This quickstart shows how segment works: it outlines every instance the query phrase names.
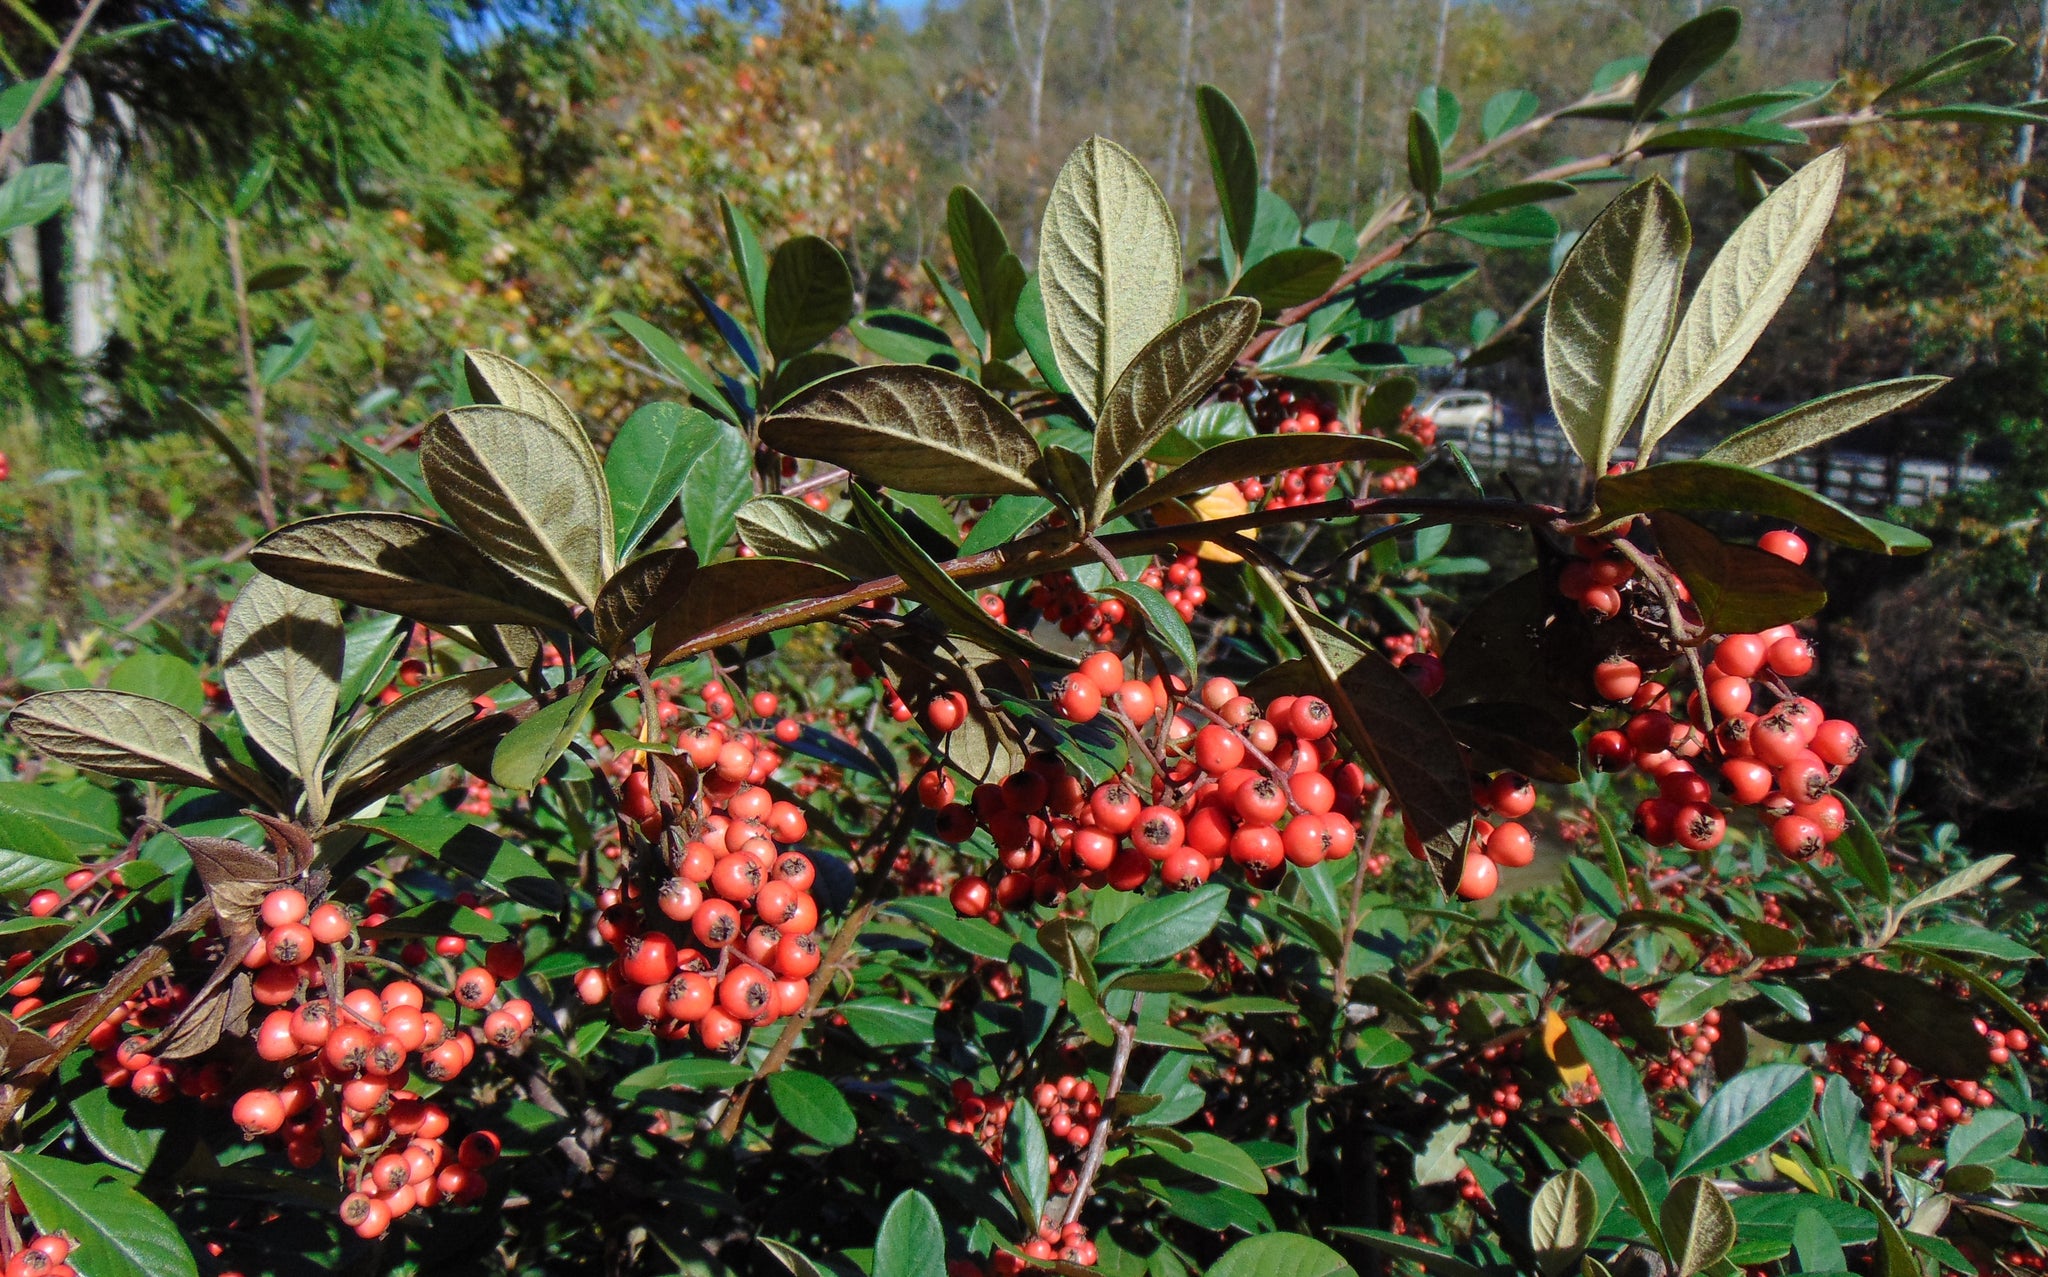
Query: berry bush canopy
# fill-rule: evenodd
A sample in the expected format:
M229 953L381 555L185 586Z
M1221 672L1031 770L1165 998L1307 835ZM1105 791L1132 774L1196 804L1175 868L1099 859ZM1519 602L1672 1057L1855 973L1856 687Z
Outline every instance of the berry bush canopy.
M1910 1274L2041 1269L2048 1215L2037 959L1999 856L1971 863L1900 810L1903 767L1873 767L1855 726L1800 690L1819 658L1800 625L1826 601L1808 553L1917 554L1927 541L1798 487L1765 467L1935 392L1924 376L1828 393L1676 461L1657 448L1744 361L1823 239L1848 163L1809 135L1916 117L2000 126L2030 109L1911 105L2007 46L1966 44L1863 103L1808 84L1677 110L1673 100L1733 45L1740 19L1714 8L1563 106L1502 93L1462 144L1457 100L1430 89L1409 122L1410 189L1362 228L1310 226L1259 184L1256 145L1234 105L1206 86L1195 97L1221 207L1214 256L1190 271L1167 200L1139 160L1106 138L1082 142L1049 187L1032 272L967 188L948 201L950 328L899 311L858 314L849 269L824 239L763 235L726 204L737 315L697 292L726 349L703 357L630 314L610 321L675 387L599 446L539 371L482 349L466 353L467 397L423 425L412 510L325 512L264 536L208 658L159 657L148 679L33 694L8 719L29 780L0 787L8 1005L0 1024L5 1276L324 1271L975 1274ZM1477 335L1466 361L1539 349L1556 421L1584 470L1568 505L1530 501L1480 477L1414 408L1412 369L1450 356L1398 343L1394 320L1472 272L1443 252L1549 247L1560 227L1545 205L1593 190L1611 195L1522 314ZM1755 206L1701 268L1681 199L1645 162L1686 150L1725 157ZM1599 152L1516 176L1517 146L1566 118L1608 130ZM1467 534L1528 570L1474 602L1445 591L1487 563L1447 552Z

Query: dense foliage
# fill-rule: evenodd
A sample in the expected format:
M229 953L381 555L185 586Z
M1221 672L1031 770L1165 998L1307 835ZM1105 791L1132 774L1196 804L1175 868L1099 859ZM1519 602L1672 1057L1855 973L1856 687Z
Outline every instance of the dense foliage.
M662 397L590 428L558 389L586 376L519 342L452 353L433 385L448 405L328 466L282 483L265 438L266 396L312 357L312 327L259 350L248 317L262 274L237 245L278 171L260 161L204 215L221 233L253 443L205 418L233 469L206 497L253 504L261 525L205 652L163 638L134 653L30 634L14 647L0 834L10 1006L0 1021L0 1248L8 1275L401 1271L966 1274L1767 1273L2022 1272L2048 1263L2036 921L2003 856L1975 858L1904 805L1912 758L1867 758L1857 725L1815 698L1816 545L1882 560L1926 552L1928 538L1799 488L1772 468L1942 389L1941 376L1899 377L1810 399L1679 461L1655 453L1744 363L1820 248L1853 161L1808 145L1819 129L2015 123L2031 112L1942 96L2010 44L1975 40L1883 86L1752 89L1688 107L1679 100L1736 45L1740 16L1711 9L1560 105L1512 90L1471 108L1432 87L1406 115L1407 186L1360 227L1303 217L1264 185L1254 133L1220 89L1192 95L1219 211L1213 254L1188 269L1168 195L1123 146L1090 137L1048 181L1031 268L973 190L947 198L944 320L876 302L821 223L733 194L718 203L726 286L675 274L647 286L650 316L588 297L585 329ZM1432 250L1546 250L1561 237L1553 206L1593 189L1605 200L1528 306L1472 324L1467 363L1533 341L1577 482L1554 504L1481 474L1417 407L1415 371L1455 357L1412 339L1408 319L1475 271ZM1693 275L1687 202L1647 163L1698 152L1731 156L1751 211ZM657 273L675 225L592 195L589 238ZM1522 162L1523 145L1565 119L1610 130L1595 153ZM716 344L693 352L665 324L686 300ZM1497 568L1506 582L1476 598L1452 587ZM659 132L653 92L620 118Z

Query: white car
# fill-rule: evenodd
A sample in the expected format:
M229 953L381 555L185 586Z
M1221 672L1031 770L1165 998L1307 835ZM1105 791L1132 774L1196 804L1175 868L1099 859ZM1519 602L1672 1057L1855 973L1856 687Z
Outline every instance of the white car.
M1495 399L1487 392L1471 390L1451 390L1434 394L1419 405L1418 412L1434 420L1440 437L1471 437L1499 429L1504 421L1502 409Z

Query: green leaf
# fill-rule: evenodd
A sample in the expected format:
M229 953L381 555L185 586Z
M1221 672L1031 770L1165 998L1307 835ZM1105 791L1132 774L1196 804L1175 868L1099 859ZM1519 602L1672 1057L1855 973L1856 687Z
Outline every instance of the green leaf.
M1031 1104L1017 1103L1012 1106L1004 1141L1004 1170L1013 1189L1022 1199L1019 1212L1022 1231L1027 1235L1035 1235L1043 1220L1050 1179L1047 1142L1043 1128Z
M951 496L1039 493L1031 473L1041 454L1035 437L1014 412L982 387L956 374L928 366L890 365L856 369L816 382L782 404L759 424L762 440L780 451L838 464L871 481L903 491Z
M1730 6L1708 10L1677 28L1659 44L1642 76L1634 102L1633 115L1636 122L1646 119L1660 106L1718 63L1733 46L1741 31L1741 13Z
M1442 230L1484 247L1513 249L1520 248L1549 248L1561 233L1556 217L1544 209L1530 205L1499 212L1460 217L1442 224Z
M1530 1204L1529 1242L1539 1269L1547 1277L1560 1277L1576 1267L1592 1236L1598 1213L1593 1184L1581 1171L1567 1168L1543 1184Z
M1407 127L1407 161L1409 182L1426 204L1433 206L1443 181L1441 144L1430 119L1420 111L1410 110Z
M1540 101L1534 93L1524 89L1502 91L1489 98L1481 112L1482 137L1489 142L1532 119L1540 108Z
M768 265L757 233L746 216L722 193L719 198L721 217L731 261L747 298L756 323L763 323L768 308L767 295Z
M962 557L971 556L1007 544L1054 510L1053 502L1041 496L1013 495L1000 497L976 521L958 549Z
M1800 1212L1794 1223L1792 1242L1798 1266L1806 1272L1825 1273L1848 1270L1839 1237L1820 1210L1809 1208Z
M1197 112L1206 145L1224 231L1238 261L1247 258L1257 210L1260 174L1256 145L1245 120L1231 99L1215 85L1201 84L1195 91Z
M1180 422L1154 445L1147 455L1153 461L1174 463L1185 462L1209 448L1225 442L1253 437L1256 433L1249 414L1241 403L1233 401L1218 401L1200 405L1185 415Z
M735 430L719 428L686 463L679 495L690 547L695 549L699 563L712 562L732 538L736 513L753 496L752 451L743 437Z
M1835 849L1844 867L1870 892L1874 903L1883 904L1891 900L1891 879L1885 854L1868 822L1854 803L1845 796L1840 796L1849 821L1846 835L1836 844Z
M245 282L245 291L251 294L282 290L290 287L307 278L312 272L311 267L296 263L278 263L252 273Z
M565 695L535 711L499 741L493 753L491 767L492 781L505 788L522 792L531 790L554 764L576 736L603 691L603 677L592 675L577 695Z
M322 515L283 527L257 542L249 558L262 572L304 589L349 603L437 625L525 625L552 629L567 622L567 609L543 592L506 572L452 529L414 516L377 512Z
M1895 943L1905 946L1934 949L1939 951L1972 954L2009 962L2027 962L2039 959L2042 955L2005 934L1963 923L1936 923L1900 937Z
M1898 917L1903 918L1922 908L1973 890L1991 880L2014 859L2009 853L1984 858L1939 880L1910 898L1901 908Z
M1768 1148L1805 1121L1812 1108L1814 1097L1812 1074L1802 1066L1778 1063L1749 1069L1729 1080L1706 1102L1688 1130L1672 1170L1673 1175L1722 1168Z
M1153 1152L1181 1171L1256 1195L1265 1195L1268 1186L1264 1173L1253 1158L1228 1140L1208 1132L1192 1131L1180 1135L1190 1147L1183 1149L1173 1144L1161 1142L1153 1146Z
M268 795L269 787L231 757L223 743L189 714L163 702L112 690L68 689L37 694L21 702L8 717L7 726L28 745L85 770L130 779Z
M204 711L206 699L203 684L197 672L189 662L164 653L139 652L122 661L110 672L106 685L113 690L124 691L162 701L197 717Z
M930 365L957 372L963 365L949 335L944 329L920 316L904 311L884 309L866 311L852 325L852 334L863 347L893 362ZM792 393L802 387L790 387Z
M1098 969L1158 963L1193 948L1210 934L1220 920L1230 895L1227 886L1210 883L1191 892L1169 894L1145 900L1108 928L1094 958Z
M1114 594L1131 603L1142 616L1146 630L1178 660L1189 677L1193 677L1198 668L1195 647L1191 633L1179 614L1158 589L1136 582L1120 582L1110 581L1103 586L1103 592Z
M531 854L506 839L460 817L416 814L388 816L345 822L350 827L375 833L449 866L520 904L558 915L567 900L564 889Z
M1892 112L1889 118L1901 121L1909 121L2031 127L2041 122L2044 117L2035 111L1987 104L1957 104L1953 105Z
M1602 472L1645 399L1671 336L1691 233L1681 201L1661 178L1651 178L1630 188L1596 217L1565 259L1552 288L1545 317L1544 361L1553 411L1573 448L1594 473Z
M563 601L590 606L615 567L615 539L609 496L595 452L580 426L545 419L495 405L478 405L445 411L426 426L421 447L421 467L428 489L466 538L514 574Z
M873 1251L872 1277L945 1277L945 1236L937 1211L923 1194L915 1190L907 1190L895 1199L883 1219Z
M1442 1274L1446 1277L1484 1277L1484 1271L1437 1247L1416 1241L1404 1236L1361 1227L1331 1226L1325 1230L1331 1233L1355 1239L1379 1251L1420 1265L1426 1272Z
M956 632L1001 653L1054 666L1072 666L1070 662L991 618L968 593L938 566L882 506L861 487L850 488L856 522L872 537L880 554L902 575L911 596L926 606Z
M1512 184L1441 209L1438 216L1445 220L1500 211L1553 200L1570 198L1580 193L1580 188L1569 182L1543 180Z
M778 362L785 362L824 341L853 318L856 305L853 280L842 256L828 241L813 235L796 235L775 249L768 271L762 320L764 341Z
M686 1057L655 1063L628 1074L615 1084L614 1092L620 1099L628 1099L644 1091L671 1089L698 1090L722 1090L744 1083L752 1074L752 1070L744 1065L707 1057Z
M768 1077L768 1090L781 1119L803 1135L827 1147L841 1147L853 1142L859 1131L854 1112L837 1086L827 1078L801 1070L783 1069ZM885 1221L884 1234L890 1226Z
M101 1166L87 1166L36 1153L0 1153L1 1159L40 1233L67 1233L79 1247L75 1266L87 1277L197 1277L196 1263L172 1221L155 1205L132 1188L127 1178Z
M1655 1023L1660 1027L1670 1028L1695 1021L1707 1011L1724 1004L1735 990L1732 982L1725 978L1710 979L1690 972L1684 972L1675 977L1664 987L1656 1010Z
M1337 253L1315 247L1289 247L1263 258L1243 272L1231 289L1232 295L1253 299L1269 314L1319 299L1336 281L1344 269L1347 260Z
M1266 1233L1241 1239L1205 1270L1208 1277L1356 1277L1355 1271L1336 1251L1310 1237L1285 1233Z
M947 228L959 273L975 316L987 337L990 354L998 360L1013 356L1022 345L1015 327L1015 310L1027 278L1021 263L1011 248L1000 222L977 194L963 186L955 186L949 195L947 207Z
M1399 442L1385 438L1337 433L1266 435L1220 443L1161 476L1107 513L1105 522L1175 498L1255 475L1273 474L1302 466L1330 463L1366 462L1393 465L1412 464L1418 459L1414 451Z
M1039 273L1052 354L1067 385L1089 415L1100 420L1110 391L1137 353L1174 320L1180 304L1181 274L1178 232L1165 198L1140 161L1119 145L1097 136L1082 143L1065 162L1049 194L1039 237Z
M274 156L266 155L258 158L243 175L238 183L231 205L231 211L234 217L244 217L261 197L271 181L278 164Z
M1787 480L1756 470L1713 461L1668 461L1623 474L1601 477L1595 488L1598 523L1603 524L1637 514L1667 509L1735 512L1783 519L1844 546L1892 555L1919 554L1929 547L1927 539L1912 531L1877 520L1860 517L1835 502Z
M1594 1153L1618 1189L1626 1208L1659 1251L1664 1249L1659 1220L1640 1177L1626 1154L1621 1151L1602 1128L1588 1124L1588 1141Z
M740 418L731 403L705 371L677 341L645 321L624 312L614 312L610 317L612 322L636 341L661 370L676 381L704 406L734 425L740 424Z
M345 640L339 606L332 600L259 573L246 582L229 612L221 635L222 679L248 737L289 772L306 783L309 794L318 794L320 762L337 703ZM324 810L313 813L316 821L324 818Z
M1651 1156L1654 1150L1654 1126L1648 1099L1639 1075L1628 1059L1606 1035L1586 1021L1574 1018L1568 1023L1572 1039L1599 1084L1602 1101L1615 1125L1630 1156L1640 1158Z
M1744 219L1710 263L1673 336L1670 349L1650 395L1638 456L1646 458L1659 440L1702 402L1734 372L1782 305L1817 248L1833 214L1846 165L1846 153L1838 147L1810 163L1779 187Z
M1883 89L1874 101L1881 103L1911 90L1928 88L1962 78L2003 57L2015 47L2011 40L1998 36L1986 36L1967 41L1917 65Z
M0 235L45 221L69 205L70 199L70 175L68 167L61 163L30 164L0 185Z
M739 438L737 431L694 408L659 401L639 408L621 425L605 456L604 471L616 530L618 555L629 555L683 491L695 457L719 451L720 436Z
M1755 547L1724 543L1710 531L1666 510L1652 516L1658 547L1686 585L1709 631L1717 633L1753 633L1776 625L1792 623L1817 613L1828 599L1821 582L1799 566Z
M0 804L0 893L14 893L33 890L55 883L80 865L80 857L70 844L43 822L27 814Z
M1067 394L1071 391L1059 369L1048 323L1041 276L1035 274L1028 277L1014 313L1015 326L1034 365L1049 389L1056 393Z
M892 998L868 997L842 1003L836 1008L846 1019L851 1030L870 1046L880 1048L927 1044L934 1040L936 1012L932 1007L908 1005Z
M1995 1109L1977 1113L1969 1124L1951 1127L1943 1155L1950 1165L1989 1164L2016 1153L2025 1137L2025 1122L2017 1113Z
M1426 86L1419 92L1415 107L1428 121L1440 146L1448 146L1457 133L1462 117L1462 109L1455 94L1440 87Z
M1759 468L1850 431L1880 416L1915 405L1948 383L1948 377L1918 376L1880 382L1836 392L1804 403L1730 436L1704 454L1701 460Z
M1188 409L1208 394L1258 329L1259 304L1239 298L1220 300L1169 326L1133 356L1103 404L1094 441L1092 476L1097 496L1092 516L1097 523L1104 521L1116 478L1174 426Z
M1713 149L1742 151L1747 156L1755 156L1757 148L1804 145L1808 139L1799 130L1771 123L1748 123L1744 124L1687 128L1661 133L1645 141L1638 149L1645 155L1666 155L1688 151Z
M1413 1058L1414 1050L1406 1041L1388 1030L1377 1026L1368 1026L1360 1031L1355 1053L1357 1063L1361 1068L1372 1069L1393 1067Z
M1727 1200L1711 1182L1700 1176L1689 1176L1674 1182L1660 1210L1660 1223L1665 1240L1665 1249L1673 1264L1673 1277L1690 1277L1719 1263L1731 1249L1736 1235L1736 1220Z
M309 319L287 327L281 341L266 346L260 354L258 376L264 386L275 386L302 365L309 356L317 340L318 333L316 321Z

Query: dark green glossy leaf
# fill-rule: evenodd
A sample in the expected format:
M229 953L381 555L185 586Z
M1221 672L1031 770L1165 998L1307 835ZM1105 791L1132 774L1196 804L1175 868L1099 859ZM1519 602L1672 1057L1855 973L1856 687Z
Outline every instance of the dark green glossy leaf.
M1210 934L1220 920L1230 895L1227 886L1210 884L1190 892L1169 894L1144 901L1107 929L1094 959L1098 969L1158 963L1192 948Z
M773 254L768 270L762 323L764 340L777 361L787 361L819 344L852 319L855 309L854 282L838 250L817 235L798 235L782 243Z
M1783 519L1843 545L1890 555L1917 554L1927 549L1930 543L1918 533L1876 520L1860 517L1829 499L1776 476L1738 466L1700 460L1665 462L1625 474L1602 477L1596 486L1597 520L1602 524L1632 515L1666 509L1735 512Z
M1741 31L1741 12L1731 7L1718 7L1705 12L1678 27L1655 49L1640 81L1634 103L1634 119L1641 121L1719 62L1733 46Z
M1197 113L1205 140L1223 228L1236 256L1241 262L1248 254L1256 213L1261 174L1255 142L1241 112L1224 92L1211 84L1198 85L1195 93Z
M858 1124L854 1112L836 1085L828 1079L805 1071L786 1068L768 1077L768 1092L781 1119L801 1134L826 1147L839 1147L852 1143L858 1134Z
M1804 1122L1814 1106L1813 1074L1799 1065L1779 1064L1752 1068L1729 1080L1707 1101L1687 1132L1672 1172L1677 1175L1727 1166L1766 1149Z

